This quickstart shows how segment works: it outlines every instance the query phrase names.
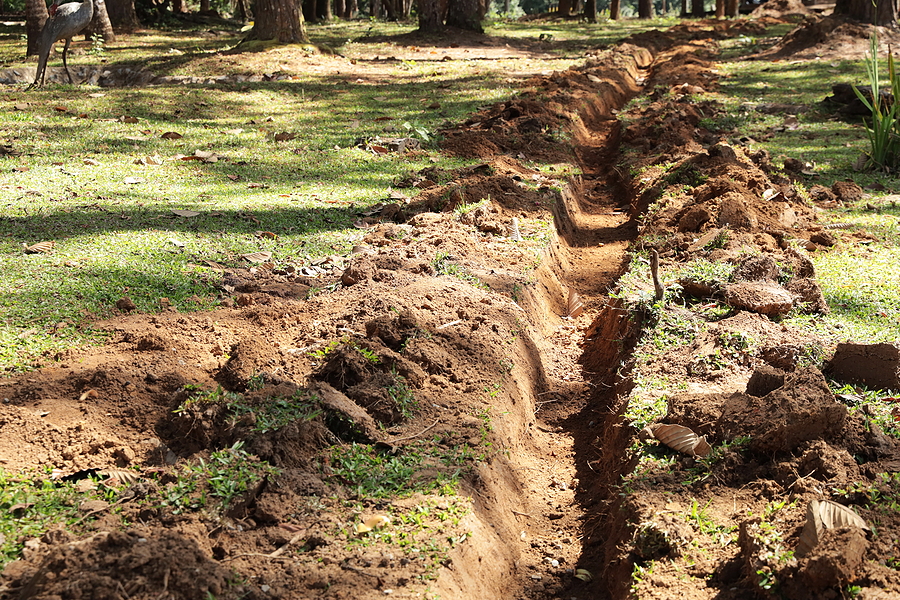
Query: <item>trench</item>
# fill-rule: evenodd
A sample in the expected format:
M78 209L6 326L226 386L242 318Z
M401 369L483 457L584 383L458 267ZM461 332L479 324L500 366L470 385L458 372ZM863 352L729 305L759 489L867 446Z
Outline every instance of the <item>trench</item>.
M495 470L494 485L511 487L522 503L518 506L476 504L475 532L495 536L494 548L483 553L459 551L453 555L453 567L442 575L434 589L443 598L620 598L630 585L630 566L615 563L616 547L629 533L624 519L615 519L615 486L628 468L626 454L632 436L622 420L628 392L627 366L640 332L639 319L609 295L628 268L628 247L638 236L637 212L627 184L617 170L622 125L614 114L642 90L641 83L653 67L653 57L646 48L630 46L625 51L625 66L617 69L604 68L603 91L583 103L573 135L576 160L582 175L570 179L553 208L554 234L537 274L538 282L519 303L538 328L538 343L531 344L530 370L542 381L519 384L532 390L533 424L527 418L517 442L525 450ZM540 348L570 326L545 316L549 312L565 314L564 299L574 290L593 317L587 330L576 333L581 350L575 350L580 369L573 381L548 381L549 359ZM566 504L555 502L552 493L544 506L539 500L547 491L535 483L545 479L520 476L521 469L547 470L556 474L552 482L568 477L573 483ZM549 579L540 573L543 561L552 560L541 542L572 538L564 533L567 527L578 531L568 560ZM534 390L547 387L559 400L543 403ZM548 446L564 450L546 455ZM565 465L559 465L560 454L568 457ZM577 573L589 572L588 578L573 576Z

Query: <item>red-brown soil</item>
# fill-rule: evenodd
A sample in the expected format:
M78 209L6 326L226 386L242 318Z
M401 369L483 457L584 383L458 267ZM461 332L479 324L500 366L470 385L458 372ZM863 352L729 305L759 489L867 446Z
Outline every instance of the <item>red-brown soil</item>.
M798 356L818 343L772 320L798 300L825 311L809 260L788 242L821 234L814 211L764 152L732 146L699 125L719 107L691 99L698 89L715 90L713 38L751 25L697 24L641 35L591 57L582 67L530 80L516 100L489 108L445 133L445 152L480 159L484 163L452 173L427 170L408 179L412 202L391 207L391 219L373 225L345 267L318 279L266 267L227 272L222 295L235 306L205 313L125 316L102 324L113 336L109 345L62 355L54 365L0 382L0 455L7 471L55 469L61 474L135 467L142 477L109 503L83 505L84 522L26 541L26 551L2 573L0 598L433 598L621 598L632 592L646 598L775 598L770 579L791 598L838 597L852 583L871 599L900 594L900 577L883 562L894 556L893 537L850 528L828 529L808 556L787 558L782 549L795 549L810 500L828 498L850 505L881 532L896 531L898 516L868 507L860 497L833 497L831 490L897 470L897 443L834 398L817 369L798 367ZM733 306L731 317L708 324L697 309L662 307L698 324L696 340L658 357L646 367L670 381L668 423L690 427L716 445L749 435L748 445L723 450L705 471L694 457L669 452L669 468L637 471L632 446L641 436L621 416L631 396L631 352L654 313L608 297L628 265L627 247L658 252L665 286L667 271L698 257L737 265L737 282L724 289L684 280L693 294ZM435 457L465 448L460 496L420 493L398 499L361 498L337 472L333 450L356 442L389 456L434 452L415 477L447 475L454 469ZM184 468L236 444L280 470L239 495L227 511L176 509L160 500L173 491ZM286 397L316 407L312 416L259 432L261 416ZM191 392L219 387L242 397L245 413L225 403L184 405ZM412 545L355 532L363 518L390 514L385 531L411 536ZM578 166L580 177L558 179L524 166L525 160ZM718 363L729 336L753 337L762 343ZM655 101L620 121L623 104L638 92ZM412 411L387 391L402 382L414 393ZM580 297L584 313L568 318L573 291Z

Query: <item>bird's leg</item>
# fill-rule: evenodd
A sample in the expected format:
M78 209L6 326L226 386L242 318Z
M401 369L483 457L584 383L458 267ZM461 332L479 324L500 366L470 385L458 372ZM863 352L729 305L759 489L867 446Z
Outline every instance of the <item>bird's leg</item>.
M74 83L73 79L67 67L66 59L68 47L69 47L72 37L65 39L65 44L62 55L62 58L64 69L68 77L69 83L72 84Z

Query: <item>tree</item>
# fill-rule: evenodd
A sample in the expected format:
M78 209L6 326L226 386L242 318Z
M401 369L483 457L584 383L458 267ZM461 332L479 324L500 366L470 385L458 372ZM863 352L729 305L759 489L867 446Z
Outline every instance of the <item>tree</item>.
M92 0L94 3L94 13L90 24L85 30L85 39L91 41L98 35L104 43L115 42L115 35L107 9L105 0Z
M39 51L40 34L49 15L45 4L43 0L26 0L26 27L27 43L26 56L38 55Z
M106 9L109 20L113 28L119 31L133 31L139 26L139 22L135 8L134 0L109 0L106 3Z
M620 0L610 0L610 5L609 9L610 13L610 19L614 20L618 20L620 17L621 4Z
M639 19L649 19L653 17L653 0L638 0Z
M597 23L598 12L597 9L597 0L585 0L584 15L585 20L589 23Z
M485 15L485 6L483 0L450 0L446 20L446 25L480 33L484 32L482 21Z
M837 0L833 11L833 15L841 15L860 22L882 26L893 25L897 19L897 0Z
M418 31L426 33L434 33L443 30L444 14L446 11L446 0L419 0L418 22L419 26Z
M725 0L725 13L727 17L739 17L739 0Z
M701 17L705 16L705 9L703 0L691 0L691 12L692 16L697 17Z
M255 7L256 19L253 27L249 33L248 39L269 40L276 40L282 43L308 43L308 38L301 10L297 0L257 0Z

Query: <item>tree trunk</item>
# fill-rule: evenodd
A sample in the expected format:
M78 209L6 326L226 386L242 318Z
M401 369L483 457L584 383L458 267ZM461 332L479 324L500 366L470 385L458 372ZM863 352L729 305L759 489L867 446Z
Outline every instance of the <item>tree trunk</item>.
M234 17L241 22L247 22L253 20L249 0L234 0L233 5ZM183 0L177 0L177 2L183 6ZM175 10L175 6L173 3L173 11Z
M382 4L384 9L385 15L385 19L389 21L397 21L397 12L396 0L382 0Z
M716 18L725 18L725 0L715 0L715 14Z
M572 6L572 0L559 0L558 7L557 11L560 16L568 16L571 14Z
M413 4L412 0L401 0L401 20L407 21L410 17Z
M316 8L317 0L295 0L301 4L300 10L305 21L312 23L316 22Z
M691 5L692 9L691 14L695 17L704 17L705 13L704 0L691 0Z
M334 13L336 17L342 19L346 19L346 4L345 0L334 0Z
M653 16L653 0L638 0L639 19L651 19Z
M107 10L105 0L94 0L94 13L90 24L84 31L86 40L91 42L95 35L102 38L103 43L110 43L115 41L115 34Z
M370 0L370 16L373 18L378 19L381 17L382 7L382 0Z
M877 6L873 6L872 0L837 0L832 14L838 15L842 15L862 23L886 26L894 24L897 19L897 11L896 0L877 0Z
M725 0L725 13L727 17L739 17L739 0Z
M687 17L688 15L688 0L681 0L681 16L683 17Z
M609 10L610 12L610 20L618 20L620 17L620 0L610 0Z
M446 25L480 33L484 32L482 23L485 13L484 3L480 0L450 0L448 6L446 21Z
M585 20L589 23L597 23L598 12L597 11L597 0L586 0L585 3L584 14Z
M138 28L139 24L133 0L108 0L106 7L110 22L115 30L128 32L133 31ZM175 7L177 3L172 7L175 11Z
M40 35L44 25L49 15L44 0L26 0L26 27L27 43L26 56L38 55L39 51Z
M200 0L200 6L199 13L202 14L208 14L210 11L210 0Z
M419 0L418 5L418 31L425 33L434 33L442 30L444 21L444 9L445 5L443 0Z
M282 43L309 43L302 12L300 9L298 0L256 0L255 8L256 16L253 27L249 33L248 39L270 40L274 39Z
M328 22L332 20L333 16L330 0L317 0L316 18L320 21Z

